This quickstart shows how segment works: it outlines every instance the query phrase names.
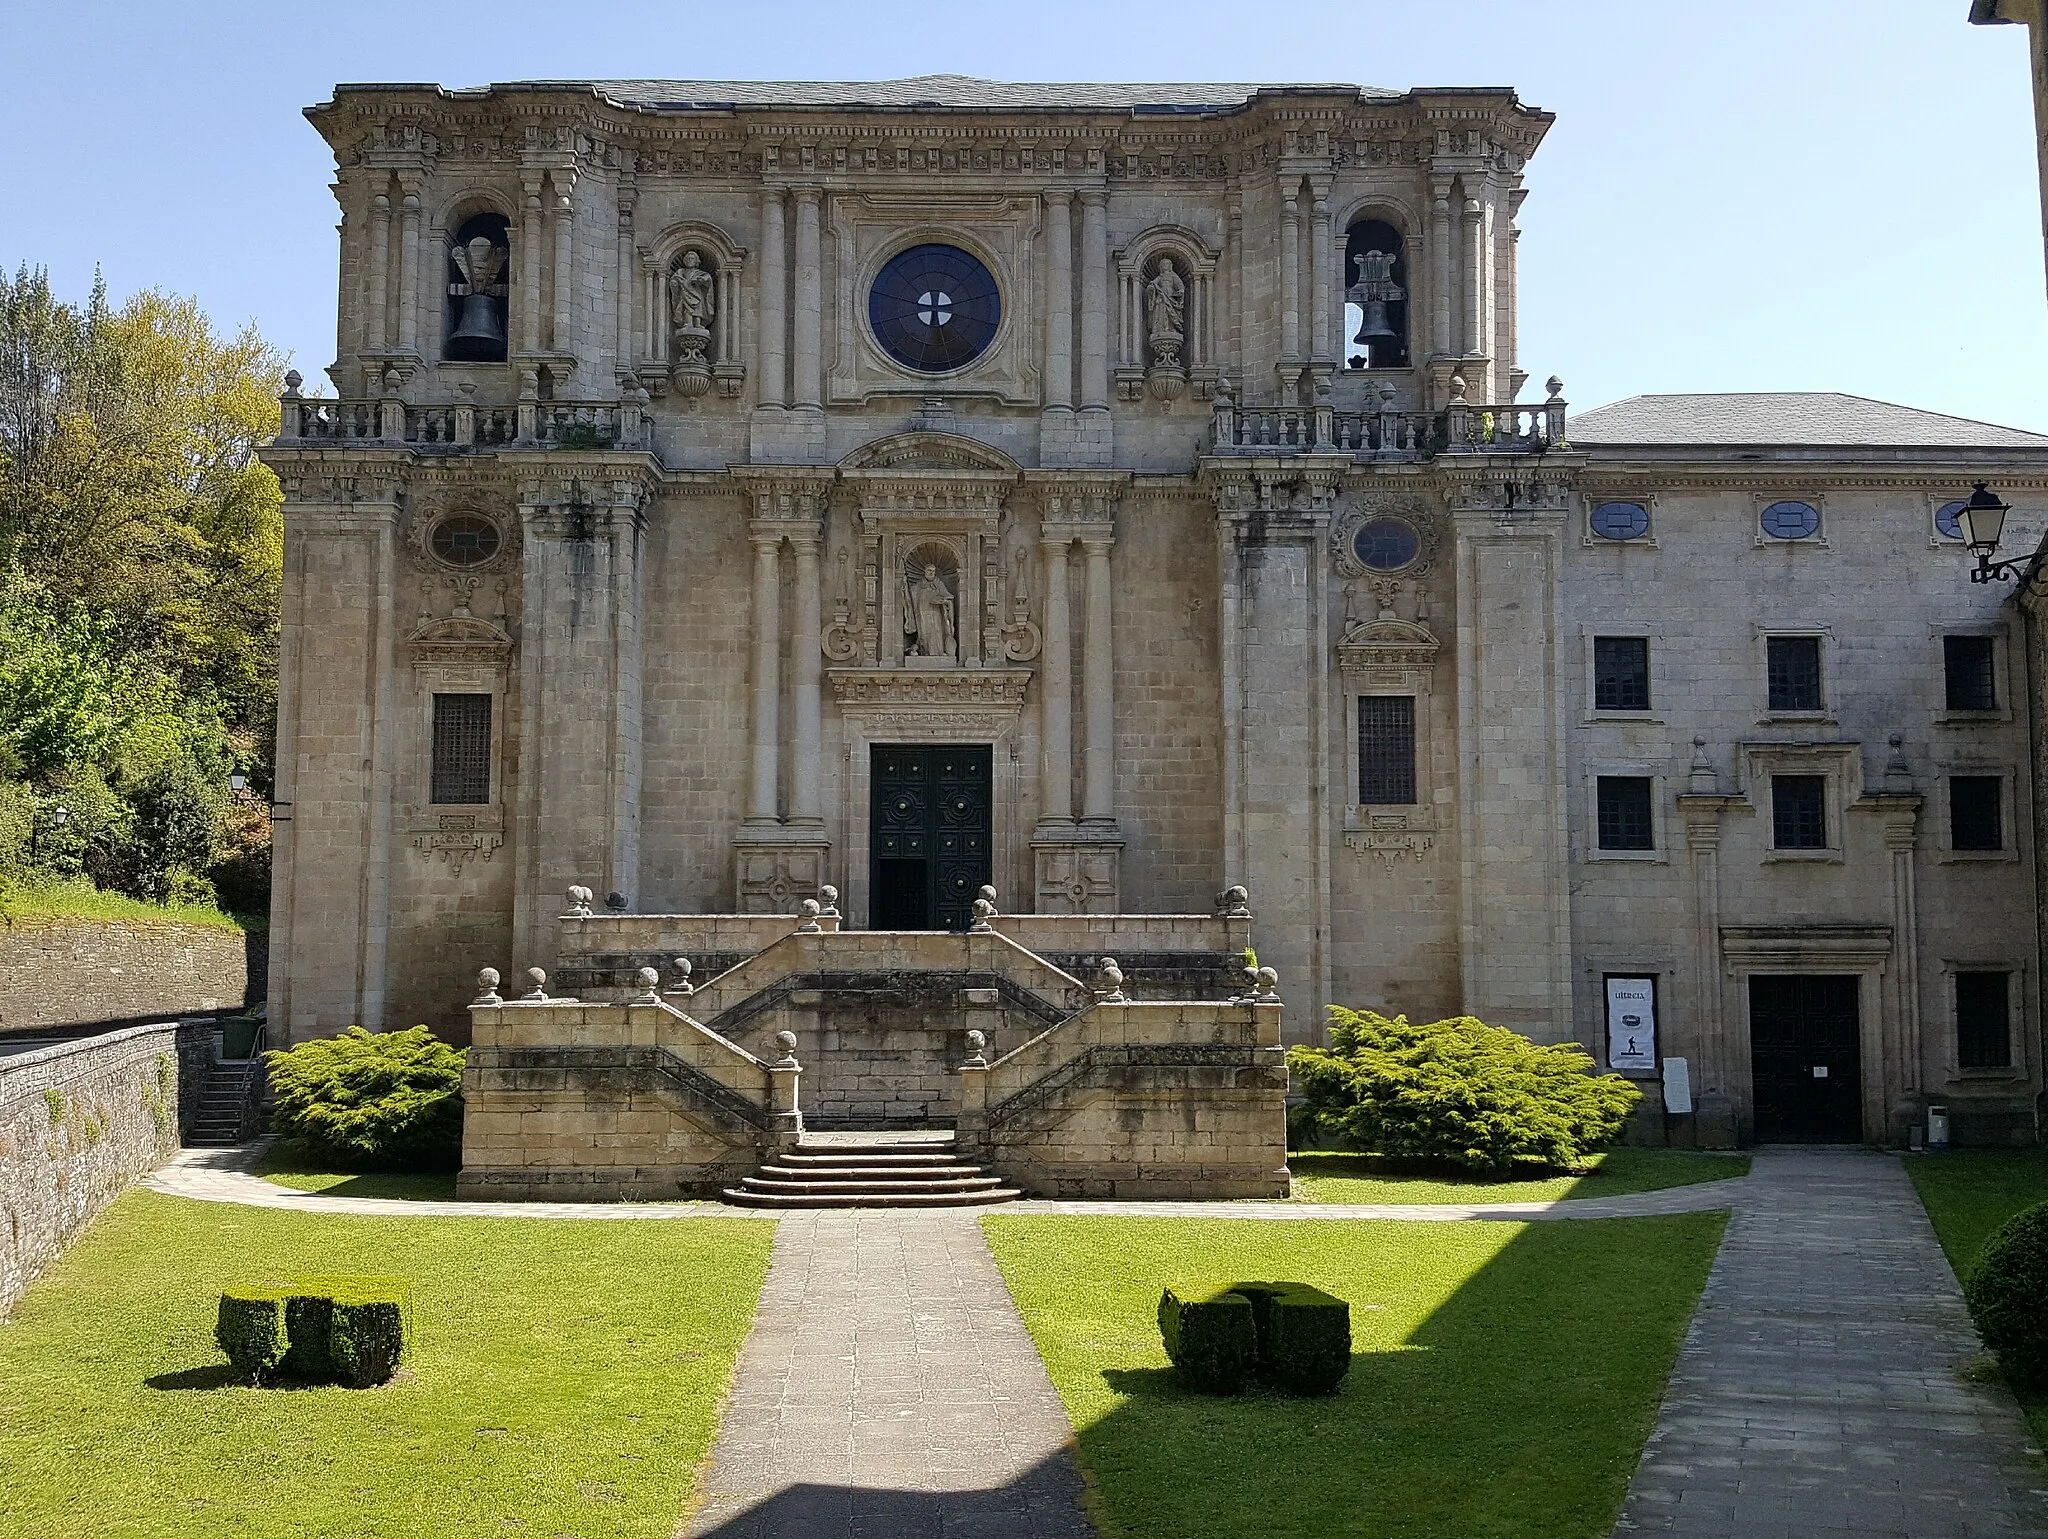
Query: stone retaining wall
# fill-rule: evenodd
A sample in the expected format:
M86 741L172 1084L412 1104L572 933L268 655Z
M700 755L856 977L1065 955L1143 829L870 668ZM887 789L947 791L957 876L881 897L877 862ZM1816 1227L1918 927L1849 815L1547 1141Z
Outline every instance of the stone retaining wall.
M0 924L0 969L11 981L0 1001L0 1031L115 1020L165 1018L187 1013L237 1007L263 997L262 937L223 927L161 920L99 920L29 914ZM251 968L252 940L258 955Z
M196 1037L207 1028L163 1024L134 1027L0 1059L0 1313L10 1308L32 1280L109 1203L138 1176L154 1168L179 1147L180 1032Z

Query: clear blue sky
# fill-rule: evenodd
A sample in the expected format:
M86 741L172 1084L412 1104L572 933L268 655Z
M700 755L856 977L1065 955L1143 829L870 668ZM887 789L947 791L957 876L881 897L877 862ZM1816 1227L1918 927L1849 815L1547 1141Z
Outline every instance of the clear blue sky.
M1536 381L1557 371L1580 407L1646 391L1831 388L2048 431L2048 332L2023 28L1967 26L1967 0L1553 0L1316 4L1045 0L999 5L791 0L449 4L109 3L0 0L0 263L45 265L61 293L82 298L98 263L116 298L151 284L195 296L225 326L251 318L311 376L332 359L335 250L328 152L299 114L339 80L480 82L544 77L877 78L946 71L1018 80L1340 80L1383 86L1506 84L1559 119L1530 168L1523 222L1522 359Z

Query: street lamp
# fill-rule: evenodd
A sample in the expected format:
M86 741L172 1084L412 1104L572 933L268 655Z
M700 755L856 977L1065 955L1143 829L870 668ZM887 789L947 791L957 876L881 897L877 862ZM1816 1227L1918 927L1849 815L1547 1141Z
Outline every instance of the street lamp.
M43 819L39 816L31 816L29 860L31 865L37 862L39 851L39 837ZM71 814L68 808L60 804L51 809L49 820L54 827L60 830L67 825Z
M1966 501L1956 511L1956 522L1967 549L1977 557L1977 565L1968 574L1973 584L1984 584L1997 580L2018 580L2026 587L2034 584L2042 566L2042 553L2038 551L2025 559L1992 560L2001 541L2010 506L1989 490L1986 482L1979 481Z
M238 769L231 772L229 782L232 791L239 796L246 788L249 780L245 773Z

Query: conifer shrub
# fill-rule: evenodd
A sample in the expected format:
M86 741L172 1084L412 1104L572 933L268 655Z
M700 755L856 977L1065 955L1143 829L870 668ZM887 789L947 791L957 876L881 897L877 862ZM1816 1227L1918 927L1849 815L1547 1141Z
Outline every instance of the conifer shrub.
M274 1100L273 1125L280 1136L301 1145L310 1156L347 1170L420 1170L453 1168L460 1163L462 1104L460 1090L465 1054L421 1027L376 1035L354 1026L335 1037L317 1039L266 1055Z
M1986 1243L1964 1286L1965 1299L1983 1340L2010 1381L2021 1390L2048 1390L2048 1202L2021 1211L1996 1230Z
M286 1294L280 1289L260 1286L229 1289L220 1295L215 1332L216 1341L243 1382L258 1386L270 1382L284 1361L288 1350L285 1317Z
M1180 1379L1191 1388L1208 1393L1234 1395L1244 1390L1258 1362L1258 1340L1251 1301L1229 1284L1180 1284L1165 1287L1157 1312L1166 1352Z
M1468 1016L1423 1024L1332 1005L1329 1047L1293 1047L1288 1054L1296 1091L1303 1093L1307 1126L1341 1146L1493 1178L1539 1170L1572 1170L1618 1135L1642 1094L1620 1074L1594 1074L1594 1062L1575 1042L1548 1046Z

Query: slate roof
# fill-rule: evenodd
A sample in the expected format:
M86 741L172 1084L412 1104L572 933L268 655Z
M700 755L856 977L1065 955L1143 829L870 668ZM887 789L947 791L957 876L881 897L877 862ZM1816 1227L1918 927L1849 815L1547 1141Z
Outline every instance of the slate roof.
M919 108L999 110L1033 109L1208 112L1239 108L1260 91L1344 93L1366 101L1399 100L1405 92L1345 84L1167 83L1012 83L941 74L870 82L615 80L515 82L449 94L462 95L561 89L592 90L621 105L651 110L729 110L739 108Z
M1756 393L1645 395L1570 415L1567 438L1576 446L1672 446L1991 448L2048 449L2047 435L1845 394L1826 392L1760 392Z

